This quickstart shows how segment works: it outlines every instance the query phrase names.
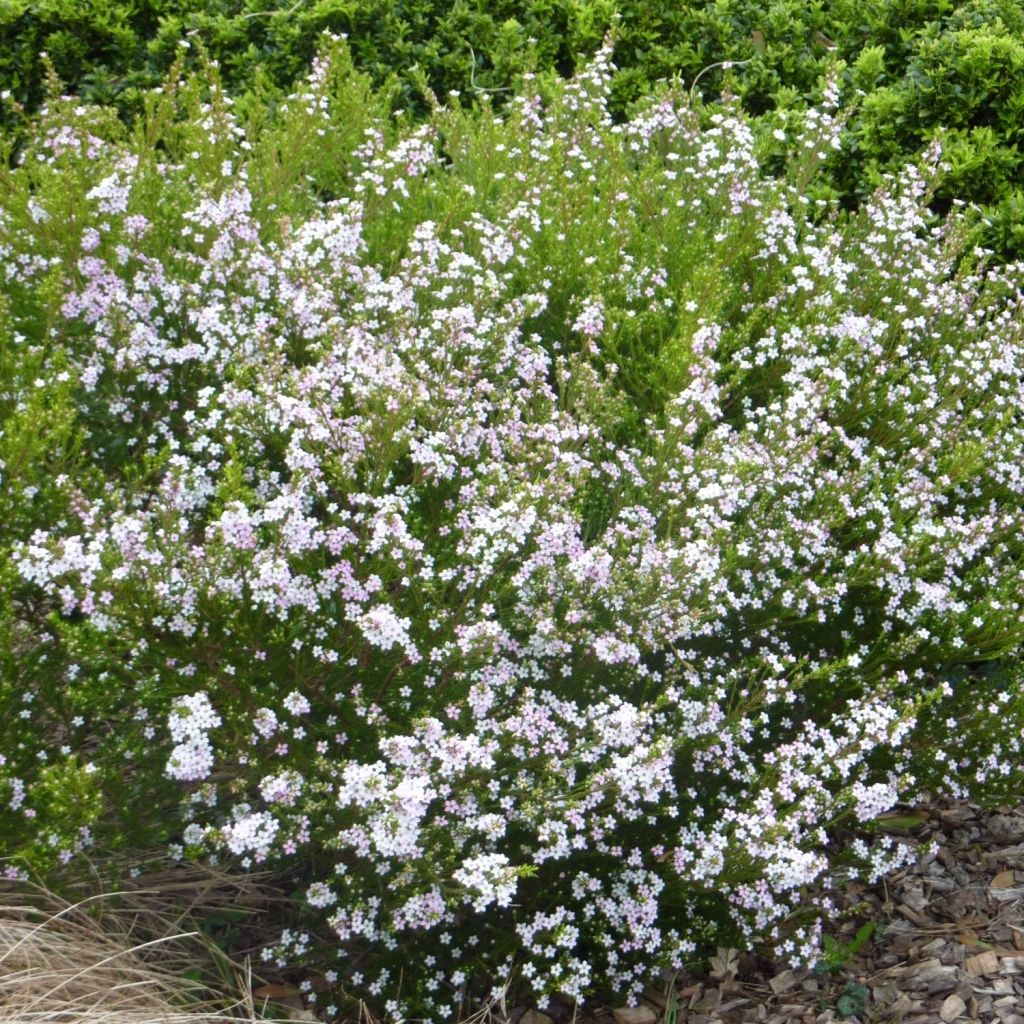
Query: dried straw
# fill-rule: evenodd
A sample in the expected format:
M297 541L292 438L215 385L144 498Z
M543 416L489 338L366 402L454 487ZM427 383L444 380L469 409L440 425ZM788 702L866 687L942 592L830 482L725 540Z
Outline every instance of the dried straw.
M198 950L208 947L197 933L174 932L145 942L131 942L131 930L118 915L94 916L96 905L121 894L100 894L69 904L34 886L0 890L0 1024L219 1024L262 1021L251 996L252 985L247 966L235 972L234 998L215 995L184 976L181 967L190 958L195 965Z

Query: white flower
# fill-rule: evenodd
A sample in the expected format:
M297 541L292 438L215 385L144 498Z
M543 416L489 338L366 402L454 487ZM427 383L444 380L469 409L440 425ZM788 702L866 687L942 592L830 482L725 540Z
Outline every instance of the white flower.
M308 714L311 709L310 701L304 696L296 691L292 691L285 698L282 703L286 710L297 716Z
M223 829L223 838L225 844L231 852L239 855L249 852L253 853L257 860L264 859L269 853L279 829L279 824L273 816L266 812L257 812L244 815Z
M481 911L493 903L501 907L508 906L515 894L517 886L517 876L515 868L510 865L507 857L503 854L489 853L467 859L461 868L453 873L454 880L476 893L472 901L474 910Z
M199 781L208 777L213 768L214 758L210 743L205 734L199 734L174 747L168 760L165 772L167 777L179 781Z

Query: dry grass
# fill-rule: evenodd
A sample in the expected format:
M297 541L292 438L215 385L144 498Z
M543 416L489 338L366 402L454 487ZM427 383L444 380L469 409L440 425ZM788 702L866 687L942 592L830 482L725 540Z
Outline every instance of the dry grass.
M75 899L86 899L104 892L104 898L93 907L105 921L118 919L134 933L149 938L194 930L197 919L226 908L246 912L253 926L254 943L271 941L280 923L282 908L288 907L289 899L281 893L281 879L270 872L238 873L202 863L177 861L162 853L155 853L143 857L107 854L88 861L83 855L79 864L89 863L89 869L62 881L62 890ZM117 879L117 894L107 890L108 879Z
M0 1024L268 1024L276 1019L270 1011L288 1014L288 1019L312 1019L295 996L269 1003L254 996L266 979L253 976L247 958L273 937L290 900L281 893L281 879L269 874L235 874L208 865L182 864L159 856L146 859L147 868L134 878L127 872L133 861L109 856L93 862L92 869L60 882L70 901L32 884L0 880ZM249 912L241 928L242 940L229 957L199 930L197 922L225 909ZM458 1024L508 1024L509 1011L504 994L484 1007L462 1006ZM368 1007L360 1001L345 1019L350 1024L381 1024ZM104 879L119 878L117 891L105 891ZM268 988L296 990L291 985L272 985ZM201 984L192 980L198 973L206 980Z
M8 883L0 891L0 1024L219 1024L264 1021L252 996L252 979L247 966L236 966L199 933L179 928L188 915L178 898L188 894L187 903L195 909L205 890L192 879L176 878L179 889L166 892L150 888L92 895L72 904L29 884ZM211 991L212 982L196 983L185 973L198 966L204 977L217 977L219 992ZM155 937L137 941L141 932Z

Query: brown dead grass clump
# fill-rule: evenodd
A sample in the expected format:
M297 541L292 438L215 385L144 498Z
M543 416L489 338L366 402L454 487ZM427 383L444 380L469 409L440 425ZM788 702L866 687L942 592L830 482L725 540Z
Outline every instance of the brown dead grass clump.
M197 933L174 932L143 942L133 940L133 924L120 914L95 914L98 904L126 894L102 894L71 904L30 885L8 885L0 890L0 1024L208 1024L262 1020L251 998L251 980L246 969L235 969L233 997L211 992L208 983L200 985L188 977L183 966L209 954Z

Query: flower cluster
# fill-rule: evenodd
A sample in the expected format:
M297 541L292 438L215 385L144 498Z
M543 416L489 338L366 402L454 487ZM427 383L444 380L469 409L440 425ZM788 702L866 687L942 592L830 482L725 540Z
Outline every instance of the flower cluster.
M213 766L213 753L208 732L222 723L212 706L206 693L198 693L188 697L180 698L173 703L169 726L171 737L175 744L167 764L166 773L170 778L182 781L197 781L207 778Z

